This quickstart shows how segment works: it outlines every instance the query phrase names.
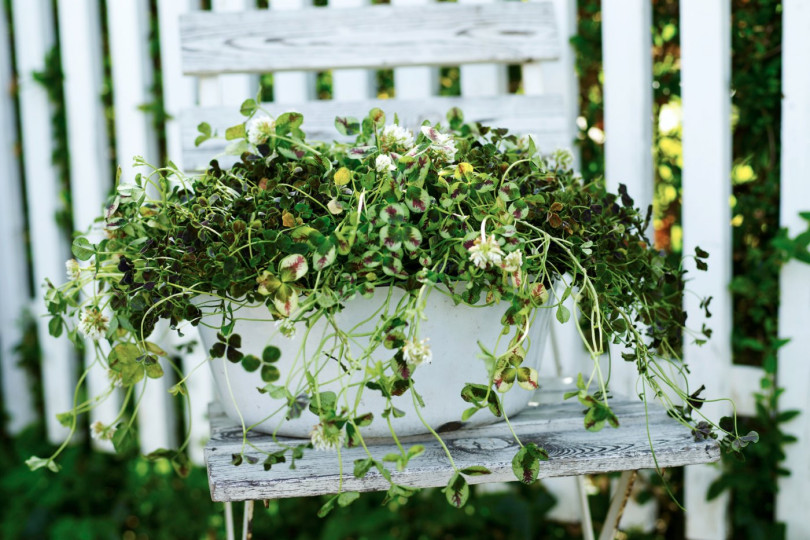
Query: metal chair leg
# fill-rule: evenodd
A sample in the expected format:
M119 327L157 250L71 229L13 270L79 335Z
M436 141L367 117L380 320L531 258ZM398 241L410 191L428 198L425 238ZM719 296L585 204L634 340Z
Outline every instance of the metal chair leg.
M241 540L252 540L253 537L252 532L254 501L250 500L251 501L245 501L244 506L242 525L242 531ZM233 510L231 502L225 502L225 516L226 538L228 540L235 540L235 525L233 517Z
M581 524L584 540L594 540L595 538L592 519L589 506L585 483L585 476L577 476L577 489L579 497Z
M244 510L243 515L242 536L242 540L252 540L253 535L252 532L254 501L250 500L245 502Z
M632 492L633 485L637 471L623 471L612 499L603 527L599 540L612 540L618 530L623 511Z
M233 517L233 510L231 502L224 502L225 512L225 517L226 539L229 540L235 540L235 533Z

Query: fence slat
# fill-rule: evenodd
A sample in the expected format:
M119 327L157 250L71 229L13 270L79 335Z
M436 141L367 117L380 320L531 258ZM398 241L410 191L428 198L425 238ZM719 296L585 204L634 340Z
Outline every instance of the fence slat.
M179 23L179 16L192 10L198 3L192 0L158 0L158 19L160 35L160 44L164 106L170 117L166 122L166 134L167 156L183 171L181 130L179 119L182 110L194 105L196 101L196 82L194 77L182 76L180 54Z
M762 391L760 381L764 372L760 367L744 365L732 365L730 368L730 395L736 407L737 414L743 416L756 416L756 403L754 394Z
M274 89L274 102L279 103L299 103L316 99L316 90L315 83L316 75L312 72L276 72L273 77ZM300 9L311 6L311 0L273 0L271 9L284 11Z
M3 307L0 311L0 360L2 364L2 394L4 398L3 408L9 416L7 426L10 433L17 434L36 417L27 377L25 371L17 365L18 355L13 349L24 339L20 318L29 302L26 255L24 246L25 228L20 172L15 147L16 141L15 108L10 91L13 85L13 77L9 36L5 13L0 12L0 102L0 177L4 179L4 194L0 199L0 260L4 261L3 277L0 281L0 303Z
M24 156L31 156L23 162L27 193L37 195L27 197L35 293L34 313L38 316L45 311L42 301L43 294L41 286L47 277L59 282L64 280L66 253L64 237L53 217L60 210L58 172L50 159L53 146L53 136L51 126L51 106L48 99L47 90L33 79L32 74L45 68L45 60L53 45L54 28L50 2L46 0L15 0L12 5L17 67L19 78L19 99L22 128L22 145ZM55 414L71 410L75 373L75 357L70 343L65 339L54 339L49 336L47 318L38 317L37 322L42 361L42 372L45 397L46 426L49 439L54 442L63 440L69 431L57 421Z
M579 169L579 161L577 149L574 145L577 131L576 120L579 115L579 86L577 74L574 68L575 62L575 51L570 42L571 38L577 34L577 0L553 0L554 9L561 47L561 52L558 59L539 63L531 63L522 65L523 90L526 95L549 94L556 94L563 97L566 116L570 119L566 124L568 144L566 148L573 151L575 159L575 169ZM548 151L553 149L544 149Z
M98 2L93 0L58 0L58 22L61 35L70 35L71 39L62 40L60 53L65 80L64 93L70 161L70 175L71 193L78 195L71 198L73 210L73 225L76 230L87 232L103 208L105 197L112 185L108 159L107 136L103 104L99 98L102 90L102 58L101 25ZM87 389L91 396L101 395L109 389L110 383L106 369L100 364L94 364L96 358L92 340L86 340L85 367L90 370L87 377ZM90 412L90 422L99 421L107 425L116 418L120 405L120 396L116 392ZM92 440L94 447L110 451L114 450L111 441ZM96 242L103 238L99 230L90 234L91 241Z
M149 27L148 23L149 5L147 0L107 0L107 9L114 96L116 143L116 154L123 171L122 181L131 181L136 172L132 165L132 156L141 155L148 163L156 164L158 157L157 138L150 118L138 107L153 100L150 90L153 73L153 68L148 48ZM147 378L138 417L140 432L141 451L148 452L158 448L172 446L174 442L174 429L171 399L165 387L168 379L152 380ZM153 332L157 336L161 334L161 325Z
M164 103L167 113L173 117L166 124L167 156L182 170L186 169L182 159L182 146L181 127L179 119L182 111L196 104L197 84L196 78L182 75L180 55L179 16L196 8L199 4L191 0L159 0L158 6L160 34L161 38L160 43ZM214 397L210 371L204 365L187 380L188 400L186 412L191 441L188 447L189 457L194 464L201 465L204 461L203 448L208 436L207 407ZM181 363L184 373L188 374L200 363L205 361L205 356L198 345L193 354L184 354ZM201 342L195 328L189 326L184 331L186 341L193 340ZM176 345L181 341L173 335L169 339ZM218 88L220 82L214 81Z
M254 75L231 74L219 76L219 83L221 88L223 104L230 105L239 105L246 99L255 97L258 87L258 78ZM255 0L212 0L212 11L221 13L250 11L255 5Z
M687 340L684 345L684 356L692 371L691 380L706 385L708 397L729 396L729 373L731 366L731 299L728 287L731 277L730 175L731 165L730 75L730 1L682 0L680 13L683 117L683 220L684 254L693 254L697 245L711 253L711 260L708 271L702 272L690 268L691 279L687 287L696 294L685 294L684 306L691 315L690 325L700 324L696 317L701 311L699 307L700 297L713 295L711 327L714 334L706 345L699 347ZM691 539L725 539L728 533L727 516L728 498L725 494L711 501L705 500L708 487L718 475L718 469L704 466L695 466L686 469L687 537ZM709 404L701 410L715 420L731 411L725 403Z
M651 32L652 16L651 3L647 0L633 0L629 2L606 2L602 9L602 33L604 84L605 164L605 176L608 188L615 192L621 184L625 184L637 207L644 209L652 202L653 175L652 152L652 37ZM612 346L610 351L614 359L610 380L611 388L625 395L635 395L638 374L634 364L620 361L621 347Z
M155 164L158 154L157 142L150 117L140 110L140 106L153 100L150 91L152 79L152 67L147 48L149 42L148 13L148 2L144 0L107 0L107 10L112 73L115 117L116 154L118 162L122 169L122 181L131 181L134 177L132 162L133 156L142 156L149 162Z
M625 184L637 207L645 209L652 203L653 183L652 140L652 11L650 0L633 0L626 2L605 2L602 6L602 33L604 84L605 162L605 175L608 188L615 192L621 184ZM635 364L621 361L622 347L611 345L610 354L613 360L611 368L610 385L613 390L623 395L633 396L638 394L637 384L639 376ZM622 518L622 526L651 530L657 510L654 501L642 506L631 499ZM544 71L544 83L558 87L560 91L566 91L563 76L552 68Z
M503 65L461 65L460 70L460 79L461 95L465 97L476 97L498 95L507 93L508 87L507 67ZM493 0L459 0L459 4L491 4ZM550 39L556 39L556 34L552 30ZM560 50L555 47L555 51Z
M784 465L792 475L779 478L779 492L777 496L776 518L786 523L788 540L810 539L810 523L807 519L806 489L810 482L810 462L807 455L806 445L810 439L810 364L807 360L807 352L810 348L810 335L807 331L807 322L810 317L810 266L792 260L781 270L780 282L779 336L792 339L787 345L779 350L778 363L778 381L785 389L779 404L782 410L802 410L801 415L784 425L785 432L799 438L798 443L785 447L786 459ZM810 169L810 133L807 128L810 123L810 72L807 68L807 59L810 55L810 35L807 31L810 20L810 3L803 0L786 0L783 4L782 133L780 222L795 236L807 227L797 213L810 211L810 184L807 179L807 173Z
M337 101L352 101L376 97L376 72L372 70L356 69L339 69L332 72L333 91L332 98ZM329 3L329 9L337 9L359 7L370 5L370 0L331 0Z
M652 37L651 32L652 16L651 3L647 0L630 0L626 2L606 2L602 10L602 33L604 81L604 120L606 132L605 147L605 175L608 188L615 191L620 183L625 184L638 207L644 208L652 202L653 185L652 142Z

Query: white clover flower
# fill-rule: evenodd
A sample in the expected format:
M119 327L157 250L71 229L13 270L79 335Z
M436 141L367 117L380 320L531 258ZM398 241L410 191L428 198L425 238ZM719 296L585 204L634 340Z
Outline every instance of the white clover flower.
M444 134L429 126L422 126L421 131L432 143L430 147L439 156L449 163L454 161L457 150L451 134Z
M475 239L474 245L469 248L469 257L474 265L482 269L486 269L489 264L498 265L502 262L504 254L500 248L494 234L487 237L483 235Z
M90 425L91 431L91 435L93 439L100 440L111 440L116 430L115 426L106 426L100 421L95 421Z
M99 309L95 307L91 307L82 311L79 317L79 330L87 337L97 341L105 336L108 329L108 318L103 315Z
M296 332L296 326L288 319L283 319L275 322L275 326L278 328L280 333L284 336L291 339L295 336Z
M264 115L258 115L250 119L246 125L246 129L248 140L252 145L257 145L265 143L271 136L275 134L275 121L272 117Z
M505 256L500 266L507 272L512 273L516 272L521 268L522 264L522 252L519 250L517 250Z
M335 433L334 430L326 430L322 423L315 426L310 434L311 441L314 449L320 451L334 451L343 446L345 438L344 431L341 429Z
M411 131L396 124L386 125L380 136L381 147L385 148L400 147L405 149L409 149L413 147L414 141L413 135Z
M396 168L390 156L386 154L381 154L376 157L375 163L375 168L377 172L383 173L391 170L395 170Z
M427 343L428 339L427 338L417 342L406 340L406 344L402 347L403 357L407 363L416 366L423 364L430 364L432 361L432 351Z
M71 281L78 280L81 273L81 269L77 260L75 259L68 259L65 263L67 279Z

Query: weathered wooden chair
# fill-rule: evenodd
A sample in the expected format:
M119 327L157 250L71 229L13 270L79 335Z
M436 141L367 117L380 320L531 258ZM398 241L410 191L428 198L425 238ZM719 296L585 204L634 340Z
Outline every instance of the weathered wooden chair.
M547 151L572 145L574 131L575 81L571 60L559 61L567 54L552 2L478 4L439 4L370 6L347 9L307 9L224 13L198 12L181 17L182 72L201 77L200 107L182 114L183 165L188 169L202 169L218 147L213 140L195 148L196 125L204 120L220 131L241 120L235 106L222 104L227 89L222 84L230 74L274 72L278 84L289 71L334 69L336 101L305 101L303 89L297 101L290 98L288 79L276 89L276 102L265 105L274 114L296 109L304 114L307 136L329 140L338 136L333 126L335 116L363 116L375 105L413 129L425 119L440 121L450 107L459 106L468 120L482 121L534 136L539 148ZM601 536L612 538L635 469L713 462L720 458L716 442L694 442L689 432L658 408L648 412L642 402L615 397L613 406L622 421L622 428L591 434L582 428L581 408L576 402L562 402L563 383L549 380L537 394L537 406L515 418L513 425L523 440L541 442L552 457L540 471L541 478L625 470ZM260 464L232 467L231 455L242 450L242 432L213 405L210 412L212 438L205 451L212 497L216 501L247 501L243 534L248 537L254 500L336 493L339 485L335 454L308 454L293 470L278 467L267 473ZM460 463L486 463L493 474L472 479L478 483L514 480L511 463L515 443L505 437L497 425L446 433L455 460ZM437 442L428 436L414 439L427 447L426 456L404 472L392 473L399 484L420 487L444 486L453 470L442 458ZM430 67L462 64L462 97L434 97L431 86L436 84ZM397 100L370 100L368 69L395 68ZM349 475L343 479L343 489L358 491L385 490L387 481L371 473L361 480ZM504 85L505 65L522 66L523 95L497 95ZM272 438L252 433L250 442L265 449L274 445ZM586 538L594 537L585 501L582 515ZM370 449L381 456L392 450L381 441ZM357 457L350 448L342 453L347 464Z

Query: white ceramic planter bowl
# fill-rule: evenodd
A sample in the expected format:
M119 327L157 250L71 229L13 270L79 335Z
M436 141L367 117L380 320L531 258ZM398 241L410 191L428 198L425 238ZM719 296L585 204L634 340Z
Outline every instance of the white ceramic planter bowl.
M488 376L477 341L492 351L503 327L500 322L508 304L485 307L456 306L447 295L434 290L429 296L425 312L428 319L422 322L419 329L420 339L428 338L433 355L432 363L419 366L412 375L417 389L427 406L419 411L425 420L434 429L460 421L462 412L471 406L459 396L465 383L485 384ZM266 386L258 372L246 372L240 364L219 357L210 362L220 400L229 417L239 423L240 414L247 425L258 431L291 437L307 437L320 419L307 409L299 418L284 422L286 400L274 399L256 389ZM271 343L282 350L282 356L276 364L282 377L276 384L284 384L293 369L292 386L303 392L306 388L302 360L294 361L304 343L305 327L300 323L293 338L284 337L270 318L267 308L262 305L256 307L243 307L234 312L237 319L234 331L242 336L242 352L260 357L265 347ZM325 322L319 321L313 326L305 351L310 372L320 367L318 381L330 381L342 375L348 377L333 359L312 357L326 330ZM335 318L342 329L351 328L370 318L385 300L387 289L380 289L371 300L357 296ZM379 391L364 388L357 414L374 413L374 423L360 430L365 437L390 437L390 431L381 415L387 404ZM523 365L539 369L548 334L551 309L540 309L529 333L529 350ZM403 417L391 419L398 437L426 433L426 429L415 411L411 392L392 398L392 405L406 413ZM507 415L515 415L527 406L533 393L515 385L509 392L499 395ZM481 425L499 420L485 408L477 412L465 425ZM200 324L199 329L206 351L217 341L217 330ZM396 351L380 346L372 356L373 360L389 361ZM371 332L380 320L376 317L359 327L356 333ZM320 384L319 390L340 393L341 383ZM202 322L215 326L221 324L221 315L205 315ZM352 346L352 357L359 358L362 348L363 338ZM405 293L399 289L393 289L391 302L394 306ZM360 385L356 384L348 390L349 403L353 403ZM498 353L503 353L513 334L502 337ZM359 383L362 374L354 373L350 383ZM212 297L200 297L197 302L200 306ZM279 409L275 417L267 417Z

